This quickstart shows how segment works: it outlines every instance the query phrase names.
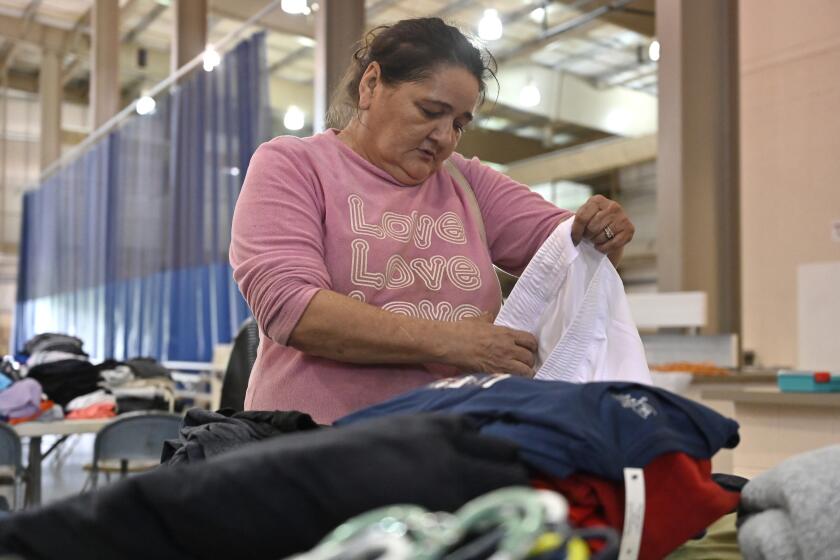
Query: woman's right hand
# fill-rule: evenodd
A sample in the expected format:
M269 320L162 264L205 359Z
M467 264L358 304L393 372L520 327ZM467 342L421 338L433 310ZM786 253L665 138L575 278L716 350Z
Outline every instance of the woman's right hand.
M537 348L537 340L532 334L492 324L492 317L487 313L481 317L448 323L446 346L446 363L456 366L460 371L467 373L507 373L533 378L535 372L534 368Z

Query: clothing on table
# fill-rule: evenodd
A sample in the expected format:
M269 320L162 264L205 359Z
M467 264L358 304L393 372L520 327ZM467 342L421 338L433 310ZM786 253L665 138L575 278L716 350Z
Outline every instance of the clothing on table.
M694 459L682 453L667 453L656 458L644 467L645 491L645 510L639 554L639 560L656 560L662 558L705 529L720 517L734 511L738 504L740 494L725 490L711 479L711 461ZM624 526L625 500L625 488L623 482L614 481L584 473L578 473L564 479L544 479L535 484L559 492L569 501L570 509L569 519L576 527L594 527L607 525L621 532Z
M59 420L63 417L60 406L49 400L41 400L38 406L38 409L31 414L26 416L9 417L7 421L11 425L15 425L27 422L36 421L42 421Z
M75 409L67 413L66 418L69 419L93 419L110 418L116 416L116 402L111 403L107 402L98 402L79 409Z
M165 441L161 462L170 465L198 462L210 457L225 453L249 443L284 434L312 430L320 427L306 414L294 411L289 412L277 411L255 411L235 412L226 408L216 412L194 408L187 412L182 423L179 439Z
M24 344L23 353L29 356L31 356L39 352L52 351L60 351L78 355L84 354L83 347L83 341L76 337L64 334L56 333L42 333L30 339Z
M65 360L75 360L88 361L88 357L87 354L53 350L36 352L27 359L26 364L27 368L31 368L38 365Z
M13 384L6 389L0 391L0 416L7 418L25 418L40 414L40 404L43 391L42 386L34 379L24 379Z
M168 377L147 377L121 383L117 386L109 387L110 392L117 398L117 407L120 413L125 412L124 407L133 402L131 406L137 406L141 409L152 410L170 410L174 407L175 397L175 383ZM163 408L159 408L158 401L166 403ZM146 406L142 405L145 401Z
M171 411L171 401L159 396L151 398L124 396L126 397L117 397L116 409L118 414L122 414L130 412L143 411Z
M135 380L135 375L131 368L123 363L109 360L98 365L97 368L101 379L100 386L110 389L114 388Z
M434 511L454 511L468 501L497 488L529 484L528 473L517 459L515 445L478 434L472 422L456 417L417 416L393 419L388 418L338 429L318 430L268 439L193 465L158 469L111 484L98 491L77 496L33 510L23 510L0 522L0 553L15 553L29 559L62 558L68 560L98 558L142 559L225 558L274 559L311 549L330 531L349 518L385 505L409 503Z
M72 411L86 408L93 405L104 404L116 405L116 398L112 395L101 389L75 398L66 405L65 410Z
M502 299L493 264L518 275L559 222L571 216L526 187L474 159L467 160L455 153L450 159L473 188L486 230L486 244L465 192L443 168L416 187L402 184L346 146L332 129L309 138L280 137L260 146L253 156L234 213L230 254L234 277L260 326L260 350L246 392L245 408L260 410L302 410L323 424L354 411L425 384L442 375L455 375L455 369L438 365L354 365L312 356L287 346L288 338L313 296L321 289L330 290L399 314L450 321L498 312Z
M90 393L97 390L99 377L96 367L85 361L71 359L41 364L31 368L27 374L27 378L37 380L43 388L43 392L52 400L64 407L76 397Z
M540 248L517 283L496 319L495 324L529 332L537 338L536 378L576 382L605 381L628 381L652 385L644 347L630 312L622 281L609 259L594 248L591 241L585 239L576 247L571 238L572 220L563 221Z
M837 527L840 513L840 444L819 449L791 457L775 467L755 477L743 488L738 523L738 538L742 553L747 560L803 559L812 560L835 559L840 551L840 532Z
M166 378L171 379L171 374L170 370L152 358L144 357L128 359L124 364L132 371L136 378L142 379L153 378Z
M710 458L723 447L732 448L739 442L737 423L700 404L656 387L620 382L596 382L583 384L537 380L503 374L499 375L471 375L446 379L350 415L338 421L336 425L346 425L376 417L438 411L471 416L482 423L482 433L518 443L523 460L543 473L562 478L580 471L622 481L624 467L643 467L659 455L670 452L682 452L698 459Z
M38 422L53 422L63 420L65 417L62 407L48 400L41 403L42 413L34 420ZM45 403L52 405L48 407Z

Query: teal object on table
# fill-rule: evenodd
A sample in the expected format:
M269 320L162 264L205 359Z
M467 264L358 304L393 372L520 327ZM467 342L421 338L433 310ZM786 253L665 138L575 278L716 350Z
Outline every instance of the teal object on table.
M778 373L777 380L779 389L783 392L836 392L840 391L840 372L818 371L788 370L782 370Z

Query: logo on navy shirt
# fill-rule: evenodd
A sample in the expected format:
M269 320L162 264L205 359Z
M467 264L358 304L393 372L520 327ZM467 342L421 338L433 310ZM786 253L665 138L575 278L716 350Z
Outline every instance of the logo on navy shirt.
M613 394L612 396L620 403L623 408L630 409L642 418L646 420L648 417L659 414L656 410L647 400L646 396L635 398L628 394Z

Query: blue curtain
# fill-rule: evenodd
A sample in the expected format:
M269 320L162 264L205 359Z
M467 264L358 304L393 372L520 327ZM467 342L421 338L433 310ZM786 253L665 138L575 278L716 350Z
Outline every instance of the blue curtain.
M23 217L13 348L20 349L25 341L40 332L62 332L80 337L94 358L148 356L161 360L210 361L214 344L229 341L249 312L232 278L227 256L232 213L250 157L259 143L271 136L264 34L258 33L236 46L213 72L196 71L165 96L159 96L154 114L128 118L118 128L24 196Z

